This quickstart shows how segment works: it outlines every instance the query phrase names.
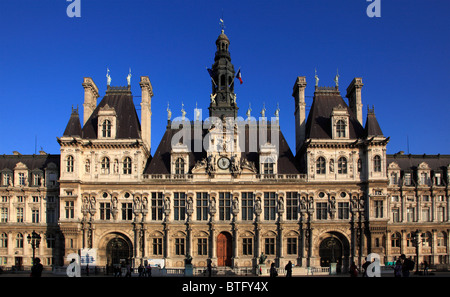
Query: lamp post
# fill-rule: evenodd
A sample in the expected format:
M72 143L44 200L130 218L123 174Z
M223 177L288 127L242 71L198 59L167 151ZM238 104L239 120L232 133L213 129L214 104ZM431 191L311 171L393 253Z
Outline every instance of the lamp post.
M35 261L35 251L37 247L38 249L40 244L41 238L41 236L33 230L33 232L27 236L28 243L32 245L31 246L33 250L33 256L32 261L33 259L33 265Z
M419 240L419 234L420 232L417 228L417 230L413 232L413 240L416 250L416 271L415 273L416 275L419 274L419 245L421 242L420 238Z

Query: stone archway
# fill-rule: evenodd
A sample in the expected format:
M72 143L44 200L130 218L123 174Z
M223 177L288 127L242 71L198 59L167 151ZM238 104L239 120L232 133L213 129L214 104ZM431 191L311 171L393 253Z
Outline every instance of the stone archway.
M131 241L126 237L120 234L111 234L108 239L105 250L106 252L106 265L109 270L116 266L120 266L128 263L131 264L133 256L133 250Z
M330 263L336 263L337 272L346 272L349 266L350 252L350 245L348 239L342 234L338 232L328 232L323 235L319 245L319 249L320 267L330 267Z

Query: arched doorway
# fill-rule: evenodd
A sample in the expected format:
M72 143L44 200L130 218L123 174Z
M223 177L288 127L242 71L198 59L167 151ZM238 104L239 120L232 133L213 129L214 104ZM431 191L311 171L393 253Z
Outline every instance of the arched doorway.
M337 263L336 267L342 267L343 249L342 243L337 237L331 236L324 239L320 244L319 250L320 262L320 267L330 267L330 263Z
M121 237L113 237L107 244L106 248L107 266L110 267L118 266L131 262L132 253L131 244Z
M230 233L226 232L222 232L218 235L217 240L217 250L218 266L231 266L232 248L232 237Z

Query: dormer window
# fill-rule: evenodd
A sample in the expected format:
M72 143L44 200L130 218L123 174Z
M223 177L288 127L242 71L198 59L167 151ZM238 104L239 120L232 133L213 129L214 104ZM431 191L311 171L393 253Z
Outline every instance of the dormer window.
M326 170L325 168L326 164L325 158L323 157L319 157L316 162L316 173L319 174L325 174Z
M381 172L381 157L378 155L377 154L374 158L373 163L374 161L374 172Z
M112 126L111 121L107 120L104 120L102 126L102 136L105 138L110 138L111 136L111 130Z
M349 115L347 109L341 105L339 105L334 108L333 108L331 116L332 122L332 138L335 139L348 139L349 137L349 126L348 128Z
M185 164L184 159L180 157L180 158L177 159L175 163L175 174L185 174Z
M116 138L116 134L117 118L116 112L113 107L110 107L107 103L105 106L101 107L98 113L98 138L101 139L114 139Z
M265 162L261 164L263 164L263 173L266 174L274 174L274 163L272 159L271 158L267 158Z
M265 144L260 146L260 173L263 174L277 174L277 161L278 157L277 153L276 146L268 142Z
M340 159L339 157L338 164L338 174L347 174L347 159L345 157L341 157Z
M339 138L345 138L346 136L346 124L344 120L338 120L336 124L336 137Z

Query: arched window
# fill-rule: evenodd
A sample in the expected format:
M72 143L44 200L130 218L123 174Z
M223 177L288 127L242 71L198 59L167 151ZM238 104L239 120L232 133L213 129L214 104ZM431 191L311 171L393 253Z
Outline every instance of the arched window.
M178 158L175 163L175 174L185 174L185 171L184 166L185 168L185 163L183 158Z
M447 245L447 240L446 233L442 232L439 232L437 235L437 239L436 243L438 247L446 247Z
M336 124L336 137L341 138L347 137L346 136L346 124L344 120L338 120Z
M126 157L123 162L123 174L131 174L132 172L132 162L130 157Z
M401 247L401 237L400 233L396 232L398 233L393 233L391 237L391 247Z
M326 170L325 168L326 166L325 158L323 157L319 157L316 162L316 173L319 174L325 174Z
M73 156L69 156L68 155L66 164L67 166L67 172L71 173L72 171L73 173L74 167L74 160Z
M102 124L102 136L105 137L111 137L111 128L112 126L111 121L107 120L105 120Z
M16 248L23 248L23 235L20 233L18 233L16 237Z
M338 174L347 174L347 159L345 157L341 157L340 159L339 157L338 164Z
M381 172L381 157L378 155L377 154L374 158L374 172Z
M2 233L0 237L0 248L7 248L8 246L8 240L7 235L6 233Z
M108 157L104 157L102 160L101 165L101 170L102 174L109 174L110 172L110 161Z

